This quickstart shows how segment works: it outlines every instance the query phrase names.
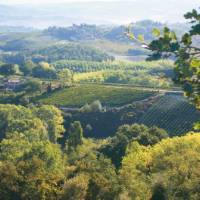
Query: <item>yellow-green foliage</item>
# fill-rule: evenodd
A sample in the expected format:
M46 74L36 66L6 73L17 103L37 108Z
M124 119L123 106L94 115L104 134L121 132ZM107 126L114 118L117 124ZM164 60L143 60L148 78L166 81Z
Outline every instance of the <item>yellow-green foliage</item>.
M103 145L107 144L107 140L106 139L104 140L99 140L95 139L95 140L90 138L88 139L83 139L83 144L79 146L78 146L76 150L78 155L80 156L78 157L83 157L91 152L96 150L100 148Z
M97 72L92 72L80 73L76 73L73 77L74 82L80 83L81 82L103 82L104 80L104 79L106 72L102 71L95 71Z
M65 191L63 196L62 199L63 200L67 199L68 200L84 200L86 198L89 182L89 176L88 176L85 174L80 174L68 180L65 185L64 189Z
M190 134L182 137L176 137L164 140L152 147L145 147L141 146L137 143L133 142L127 150L127 154L124 158L122 164L121 176L121 180L125 187L128 192L131 199L150 199L152 195L156 195L155 190L156 186L160 185L163 189L166 199L180 200L185 199L192 199L197 200L199 197L200 171L200 164L199 160L200 156L200 133Z
M109 62L111 61L103 62L97 62L75 61L70 61L62 60L53 64L57 69L61 69L65 68L69 69L74 72L73 80L78 83L87 82L92 82L121 83L128 84L145 86L152 87L160 87L165 88L169 87L173 85L171 78L172 74L173 63L170 61L142 62L118 61Z

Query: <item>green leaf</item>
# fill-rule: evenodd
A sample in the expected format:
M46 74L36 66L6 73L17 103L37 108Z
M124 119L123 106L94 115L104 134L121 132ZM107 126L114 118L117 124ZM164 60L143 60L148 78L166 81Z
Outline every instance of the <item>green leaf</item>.
M165 39L166 38L170 38L170 33L171 33L169 28L168 27L164 27L163 31Z
M183 35L182 39L182 43L183 43L187 46L188 46L192 44L192 40L191 36L187 33L184 35Z
M177 41L177 37L175 32L173 31L171 32L170 32L169 36L173 41Z
M192 59L190 63L190 67L194 69L197 75L199 75L200 73L200 59L195 58L193 59Z
M193 128L194 128L195 131L200 131L200 122L196 122L198 123L195 123Z
M153 36L158 37L161 35L160 30L156 28L155 27L152 31Z
M128 34L128 35L131 40L134 40L136 38L134 34L132 32Z
M144 36L140 34L139 36L138 34L138 39L140 42L144 42L145 40L144 41Z

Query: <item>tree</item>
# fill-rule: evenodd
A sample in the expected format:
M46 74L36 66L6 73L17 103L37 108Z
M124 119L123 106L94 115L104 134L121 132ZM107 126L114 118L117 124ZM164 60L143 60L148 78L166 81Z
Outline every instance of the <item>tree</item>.
M47 140L49 139L47 130L43 122L38 118L34 118L34 115L32 119L12 119L7 123L6 136L8 138L12 137L13 135L22 134L30 141L42 141Z
M1 135L1 139L8 138L18 134L22 135L28 139L30 141L35 141L48 140L49 137L46 126L45 121L42 121L39 117L35 116L31 109L28 109L22 106L8 105L0 105L0 119Z
M77 174L85 174L88 178L84 181L88 181L87 192L86 198L84 199L91 200L98 199L111 200L115 199L117 197L119 190L119 184L115 168L112 164L111 161L100 154L96 154L95 152L90 152L76 162L76 170L75 170Z
M49 141L42 141L38 142L39 141L32 143L32 147L30 151L27 153L26 154L27 158L31 158L35 156L36 156L43 161L44 161L44 169L47 171L54 173L58 175L63 175L63 174L65 171L66 157L66 155L64 155L59 145L57 144L52 143Z
M31 80L27 81L20 86L17 90L18 91L24 91L30 94L36 93L37 92L41 92L42 88L42 85L40 81L34 80Z
M1 105L0 103L0 127L1 139L2 139L16 133L18 133L22 134L28 138L32 140L38 140L45 139L43 140L49 139L51 142L56 143L58 138L62 137L62 136L64 132L63 122L63 118L62 114L60 110L53 106L46 106L34 107L30 109L26 108L22 106L8 105Z
M8 200L17 199L15 200L20 200L19 190L18 183L19 178L17 170L15 164L11 162L0 162L0 191L1 199Z
M72 72L68 69L62 69L64 70L60 71L58 75L59 79L62 83L64 85L67 83L71 83L72 81Z
M25 156L25 154L30 152L31 150L31 143L22 135L15 134L17 135L13 135L13 137L8 139L3 139L0 144L0 160L1 162L5 162L7 161L12 163L15 164L21 159Z
M69 151L70 150L74 150L78 147L76 146L83 144L83 130L81 125L79 121L76 121L74 122L70 125L68 139L67 143Z
M33 68L32 74L34 77L41 78L52 79L56 79L57 77L56 71L53 66L52 67L49 63L43 62L39 63L35 68Z
M63 119L60 111L52 106L44 106L37 108L26 108L22 106L8 105L0 105L0 123L2 135L0 146L0 199L10 200L14 199L18 200L29 199L38 200L36 199L46 200L44 199L56 200L61 199L63 192L63 188L67 173L66 166L67 164L66 157L61 150L60 145L49 142L49 136L55 143L57 138L64 130L62 124Z
M156 143L163 139L168 137L168 135L165 130L155 127L148 128L148 127L144 125L134 124L132 125L124 125L119 127L117 132L116 134L107 145L103 146L100 151L102 152L111 159L117 168L121 167L121 162L125 154L127 146L133 141L136 141L145 146L157 144Z
M13 120L21 120L21 122L25 119L30 119L30 121L33 117L31 110L28 109L24 107L20 106L11 105L7 104L7 105L0 104L0 132L1 134L0 138L2 139L6 137L8 132L12 129L12 128L11 124Z
M166 190L164 186L162 184L158 183L157 186L156 184L153 190L153 193L151 199L152 200L167 200L166 194Z
M121 182L123 186L128 192L131 199L155 199L159 197L159 199L174 199L172 200L191 199L198 200L200 193L199 189L200 179L200 174L199 170L200 164L198 160L200 153L200 137L199 133L194 134L192 133L185 136L165 139L155 145L151 147L145 147L140 145L136 142L134 142L127 148L126 155L123 159L122 168L120 172Z
M20 199L26 199L37 200L39 199L44 200L48 199L51 200L55 200L60 199L62 195L63 185L65 177L63 172L57 173L53 169L49 171L46 170L46 162L36 156L34 156L27 160L21 161L17 164L18 177L18 185L17 185L19 189L18 196L20 196Z
M6 76L15 75L18 71L19 73L19 69L18 65L12 64L4 64L0 66L0 74Z
M58 145L53 144L49 142L41 142L31 143L25 142L23 138L12 138L14 139L5 140L0 143L1 150L0 153L0 191L1 199L6 199L10 200L15 199L31 199L35 200L40 199L48 199L53 200L61 198L63 187L65 180L65 170L66 160L61 151Z
M37 65L30 60L28 60L26 61L21 65L20 64L20 69L23 73L25 76L30 75L32 75L32 72L33 70L36 66Z
M100 112L102 112L103 108L101 102L98 100L95 101L90 104L86 104L80 108L80 112L85 113Z
M35 116L42 120L45 124L47 128L48 133L50 141L54 143L56 143L58 139L59 138L63 137L63 134L65 130L63 124L64 121L63 118L61 111L57 108L53 106L49 105L44 105L40 107L37 107L33 108L33 112Z
M83 174L80 174L70 179L65 183L64 190L64 195L62 196L62 200L76 200L74 199L81 200L85 200L86 198L89 182L89 177L87 175Z
M90 106L91 107L91 111L94 112L101 112L102 110L102 105L100 101L99 100L95 100L97 101L92 102Z

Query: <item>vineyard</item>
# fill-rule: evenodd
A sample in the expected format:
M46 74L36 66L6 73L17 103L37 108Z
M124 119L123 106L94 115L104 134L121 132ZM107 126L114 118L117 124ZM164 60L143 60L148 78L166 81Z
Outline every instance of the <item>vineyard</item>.
M193 124L199 120L200 114L193 105L189 103L187 99L177 94L168 94L164 95L160 95L152 96L144 101L137 101L130 104L125 105L121 107L115 107L107 109L106 112L93 112L87 113L81 112L72 113L71 117L65 118L68 126L74 121L80 121L83 127L85 136L99 138L113 136L116 132L119 126L125 124L132 124L136 123L140 124L144 124L150 127L153 126L157 126L164 129L172 136L176 134L180 135L192 130ZM92 129L88 131L87 126L89 123ZM112 126L109 125L112 124Z
M200 114L192 104L188 103L188 100L181 96L177 95L165 95L148 110L139 121L139 123L142 123L148 126L154 126L154 125L164 129L168 131L168 132L171 136L175 135L179 135L183 133L185 133L191 130L194 122L195 123L200 118Z
M93 127L92 132L95 137L105 137L113 135L116 131L119 125L136 123L140 124L144 124L150 127L153 126L157 126L166 130L171 136L176 135L180 135L189 131L192 130L193 125L200 118L200 114L192 104L184 97L178 94L171 94L159 95L155 92L142 89L137 89L129 86L88 84L81 84L52 92L52 93L43 95L37 99L37 102L44 104L50 104L58 106L74 108L80 107L88 103L89 104L97 100L101 102L103 106L110 107L106 109L108 111L91 113L73 113L71 118L66 120L69 122L73 122L70 120L80 121L83 126L84 131L87 136L91 134L86 128L89 123ZM108 126L112 123L112 127Z
M85 85L78 85L68 88L64 89L54 92L49 95L43 95L39 100L40 103L58 105L58 106L77 107L83 106L84 104L94 102L92 101L98 100L105 106L119 106L124 105L130 103L134 101L139 101L147 98L156 94L155 92L147 91L140 90L129 87L123 86L124 87L116 86L97 85L93 84L91 85L87 85L83 84Z

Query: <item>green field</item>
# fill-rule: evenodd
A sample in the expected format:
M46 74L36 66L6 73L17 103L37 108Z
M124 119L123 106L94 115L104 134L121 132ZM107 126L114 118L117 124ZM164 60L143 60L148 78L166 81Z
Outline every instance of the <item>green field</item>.
M180 134L188 132L188 131L192 130L193 124L199 120L200 118L200 114L194 106L188 102L188 99L178 95L164 95L159 101L154 104L150 108L143 116L140 120L139 122L148 126L157 126L166 130L171 135L180 135Z
M145 99L153 95L155 95L155 92L138 90L130 87L109 86L101 85L78 85L76 86L75 86L57 91L49 95L44 95L38 99L39 102L45 104L49 104L61 106L78 107L82 106L87 103L90 103L96 100L100 100L103 105L106 106L119 106L124 105L130 103L134 101L137 101Z

